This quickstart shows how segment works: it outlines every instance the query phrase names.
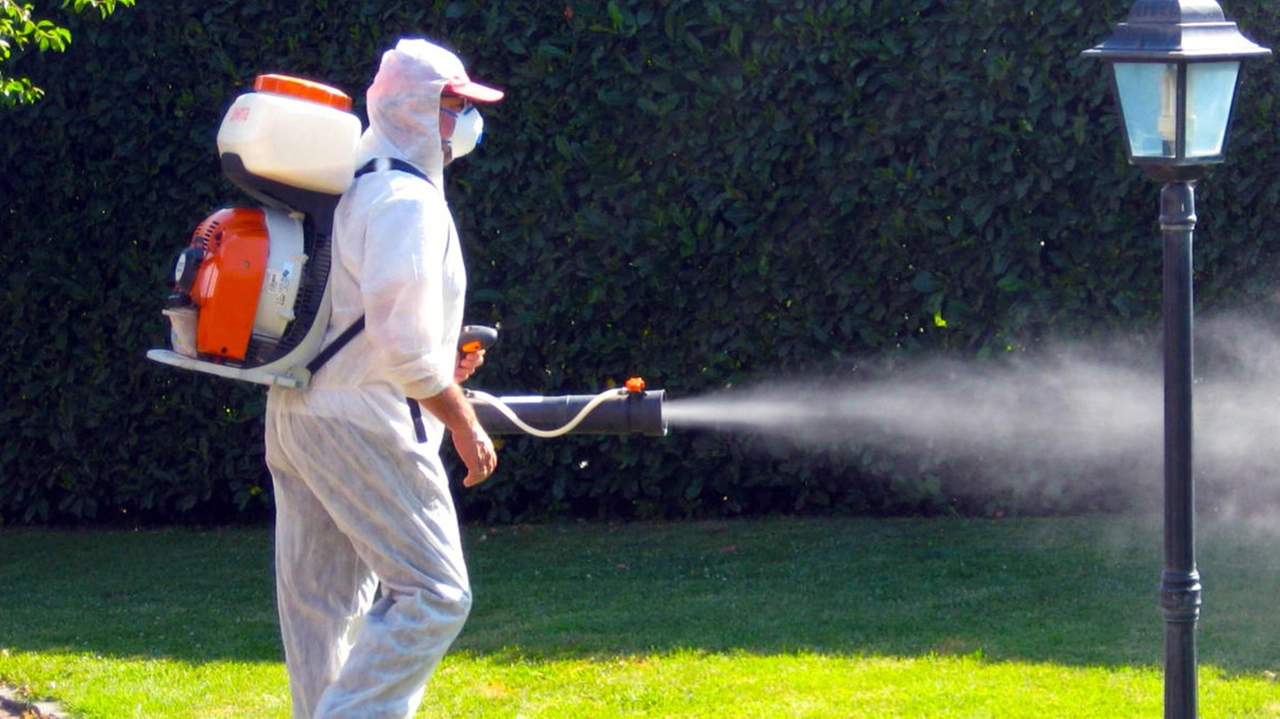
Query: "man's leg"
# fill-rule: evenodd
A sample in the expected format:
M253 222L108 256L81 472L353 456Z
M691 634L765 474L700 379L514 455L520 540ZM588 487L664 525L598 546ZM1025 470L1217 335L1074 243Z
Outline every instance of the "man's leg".
M437 455L396 435L379 435L348 424L337 429L331 420L294 419L311 437L322 436L323 449L294 457L316 501L382 583L382 596L365 618L347 660L320 700L313 719L355 718L366 719L411 717L420 702L426 682L465 623L472 602L455 512L445 473Z
M334 682L346 660L363 615L372 603L377 581L304 482L295 474L268 438L268 456L272 471L276 512L275 552L277 604L288 672L294 719L312 719L323 692Z

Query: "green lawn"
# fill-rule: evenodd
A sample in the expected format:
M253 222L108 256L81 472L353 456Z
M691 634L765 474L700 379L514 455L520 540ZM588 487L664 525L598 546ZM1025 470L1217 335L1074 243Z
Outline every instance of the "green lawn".
M770 520L705 523L472 527L465 533L477 602L467 628L433 681L419 717L1151 717L1161 715L1163 625L1157 604L1161 546L1158 521L1094 517L1065 520ZM144 532L71 532L0 530L0 681L59 699L74 714L87 718L288 717L288 703L272 601L270 534L266 529ZM1238 522L1200 527L1200 567L1206 591L1200 629L1200 717L1280 717L1280 627L1280 525Z

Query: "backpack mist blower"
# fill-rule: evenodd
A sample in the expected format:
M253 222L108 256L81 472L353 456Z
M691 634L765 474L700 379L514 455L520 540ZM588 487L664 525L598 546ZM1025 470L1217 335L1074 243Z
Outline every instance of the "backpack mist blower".
M163 364L237 380L306 390L313 372L346 341L342 337L325 348L324 339L330 317L329 279L333 216L339 197L353 182L361 122L351 111L351 98L339 90L320 83L283 75L269 74L256 77L253 90L238 97L225 114L216 139L223 171L229 180L264 206L222 208L200 222L174 264L173 285L163 312L170 322L170 349L150 349L147 358ZM542 438L570 433L665 435L662 390L647 390L637 377L623 387L592 395L552 397L497 397L473 390L467 393L482 425L491 434L529 433ZM496 341L496 330L467 326L462 335L460 351L475 351ZM393 168L419 174L410 164L393 162ZM360 330L358 326L343 334L348 339Z

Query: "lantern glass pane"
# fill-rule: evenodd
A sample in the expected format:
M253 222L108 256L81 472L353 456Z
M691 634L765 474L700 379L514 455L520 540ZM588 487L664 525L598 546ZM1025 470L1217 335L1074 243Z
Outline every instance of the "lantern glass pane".
M1238 61L1189 64L1187 79L1187 127L1186 155L1191 158L1222 155L1240 65Z
M1118 96L1129 142L1130 153L1135 157L1175 157L1176 149L1177 66L1173 63L1147 63L1117 62L1113 64Z

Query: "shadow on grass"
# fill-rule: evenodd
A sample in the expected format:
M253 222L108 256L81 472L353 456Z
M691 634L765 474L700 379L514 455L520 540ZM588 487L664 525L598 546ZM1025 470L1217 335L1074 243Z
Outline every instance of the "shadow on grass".
M688 649L711 652L916 656L932 653L1084 666L1160 666L1163 624L1157 605L1161 547L1158 522L1149 519L1105 518L985 521L949 520L781 519L708 523L470 527L465 535L477 603L456 650L503 659L607 657ZM279 662L281 658L273 599L270 531L259 529L135 532L0 531L0 628L0 648L27 652L88 653L124 657L164 657L195 663L222 660ZM1256 522L1202 527L1200 563L1206 591L1200 631L1200 661L1233 672L1277 671L1273 622L1280 593L1280 530Z
M688 649L725 652L908 656L979 654L992 661L1017 660L1084 666L1161 666L1164 622L1157 606L1162 547L1158 520L1118 517L997 521L939 520L810 520L646 525L498 528L476 533L469 547L478 603L457 648L482 654L560 658ZM1280 543L1280 525L1236 524L1202 528L1201 570L1206 586L1200 633L1200 660L1232 672L1276 671L1273 622L1280 585L1276 548ZM513 563L504 558L538 547L539 561Z
M0 530L0 628L0 649L71 654L89 653L115 657L170 658L195 663L226 659L269 662L282 661L273 596L271 533L263 528L222 530L110 531Z

